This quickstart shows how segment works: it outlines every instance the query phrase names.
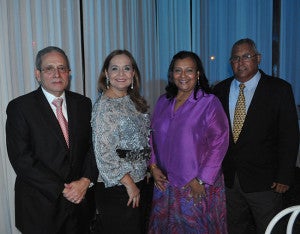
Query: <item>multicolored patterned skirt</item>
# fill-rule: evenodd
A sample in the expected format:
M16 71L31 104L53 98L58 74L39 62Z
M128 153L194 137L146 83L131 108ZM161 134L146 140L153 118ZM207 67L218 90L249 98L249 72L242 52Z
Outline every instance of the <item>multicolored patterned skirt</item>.
M158 190L155 186L153 194L153 200L148 233L151 234L227 234L226 215L226 209L225 190L223 176L220 176L213 186L205 185L206 189L206 197L196 203L190 196L190 188L178 188L167 184L166 189L164 192Z

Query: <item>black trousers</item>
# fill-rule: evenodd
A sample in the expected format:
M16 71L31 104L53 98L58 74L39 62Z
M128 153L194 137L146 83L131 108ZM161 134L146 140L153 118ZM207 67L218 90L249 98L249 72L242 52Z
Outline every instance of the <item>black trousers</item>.
M144 226L146 221L145 219L144 208L147 207L147 201L148 200L144 199L145 195L145 185L146 181L141 181L136 184L140 190L140 203L138 208L132 208L132 205L126 206L129 198L125 186L117 186L105 188L104 183L96 183L96 191L95 195L96 199L96 207L101 219L104 231L104 234L140 234L144 233Z
M226 200L227 210L228 232L230 234L264 234L267 227L272 218L282 209L282 194L277 193L271 190L259 192L247 193L243 192L240 186L238 178L236 176L233 188L226 187ZM281 233L280 230L281 226L276 229L275 233Z
M31 214L29 214L20 221L16 226L23 234L88 234L90 222L94 213L93 209L95 209L94 200L94 195L88 192L85 199L79 204L74 204L70 202L61 194L57 200L55 204L49 203L45 203L45 205L41 205L41 202L34 206L38 208L39 213L34 216ZM46 198L39 196L41 197L33 197L37 200ZM93 201L93 205L89 203ZM35 218L39 216L39 219Z
M300 168L298 167L296 167L295 172L295 176L294 183L290 188L284 195L284 203L285 207L288 207L296 205L300 205Z

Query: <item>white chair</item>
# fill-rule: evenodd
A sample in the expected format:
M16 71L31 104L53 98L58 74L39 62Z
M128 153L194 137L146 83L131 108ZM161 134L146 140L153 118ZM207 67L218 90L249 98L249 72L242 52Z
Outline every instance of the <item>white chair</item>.
M265 234L271 234L271 232L274 227L279 220L286 215L290 213L292 213L289 219L286 231L286 234L292 234L293 227L295 220L300 212L300 205L295 205L297 206L292 206L285 209L280 212L275 216L273 218L270 222L265 232Z

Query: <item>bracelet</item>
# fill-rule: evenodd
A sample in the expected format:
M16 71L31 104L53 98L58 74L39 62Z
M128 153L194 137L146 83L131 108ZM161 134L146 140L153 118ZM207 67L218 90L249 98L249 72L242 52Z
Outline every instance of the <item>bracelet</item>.
M151 164L149 167L151 172L154 168L157 168L157 165L156 164Z

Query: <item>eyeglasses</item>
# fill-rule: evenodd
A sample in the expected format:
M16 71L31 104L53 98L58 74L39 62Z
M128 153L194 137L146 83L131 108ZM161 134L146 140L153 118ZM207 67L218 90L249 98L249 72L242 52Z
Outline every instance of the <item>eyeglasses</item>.
M257 56L259 54L250 55L252 54L245 54L241 56L233 56L230 58L230 62L234 63L238 63L240 61L246 62L250 61L253 57Z
M66 73L70 71L70 69L66 66L60 66L56 67L52 66L48 66L42 69L41 70L41 71L46 73L47 74L54 74L57 70L60 73Z

